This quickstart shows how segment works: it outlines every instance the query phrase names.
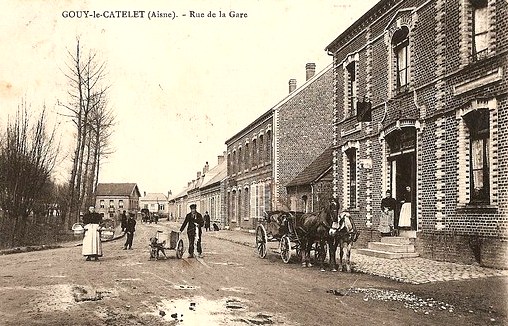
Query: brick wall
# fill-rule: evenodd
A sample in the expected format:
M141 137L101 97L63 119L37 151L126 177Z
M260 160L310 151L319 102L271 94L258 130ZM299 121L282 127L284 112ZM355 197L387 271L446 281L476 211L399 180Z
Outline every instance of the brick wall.
M294 96L277 108L278 112L277 153L277 179L276 190L281 201L289 205L285 186L299 174L327 148L331 146L332 140L333 96L333 70L330 65L323 74L317 75L306 84L302 85L302 89Z
M348 109L344 106L344 75L340 64L334 77L334 144L336 151L334 158L334 193L341 201L341 206L346 206L349 170L343 150L354 144L357 148L357 173L358 205L349 209L357 226L363 231L357 245L364 246L380 236L375 230L379 222L379 205L383 193L390 183L389 147L385 140L386 135L397 129L398 124L405 119L408 127L415 128L417 136L416 147L416 182L417 249L422 256L436 259L480 264L491 267L508 268L508 133L507 28L507 1L488 0L492 27L489 32L489 57L476 62L463 60L468 55L467 33L471 20L468 15L468 1L405 1L399 4L386 0L379 10L359 24L364 29L356 32L360 37L348 43L350 36L336 42L334 62L341 63L352 53L359 53L358 96L372 95L372 123L360 123L344 114ZM462 115L478 106L488 103L490 125L489 152L491 205L473 206L469 203L471 192L469 188L470 178L469 132ZM391 46L391 37L400 25L410 26L410 81L408 93L393 93L395 62ZM365 165L371 159L372 167Z

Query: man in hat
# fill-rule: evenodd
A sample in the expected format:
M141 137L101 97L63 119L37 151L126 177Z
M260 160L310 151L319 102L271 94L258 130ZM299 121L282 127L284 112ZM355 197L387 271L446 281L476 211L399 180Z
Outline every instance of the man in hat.
M190 205L191 212L187 214L183 223L180 229L181 233L187 226L187 232L189 244L189 258L194 257L194 243L196 239L196 231L198 236L197 241L197 249L198 257L201 257L202 253L201 240L201 229L204 223L202 215L197 211L197 207L195 203Z
M129 214L128 221L127 219L125 230L127 238L123 250L132 249L132 246L135 229L136 223L134 213L130 212Z

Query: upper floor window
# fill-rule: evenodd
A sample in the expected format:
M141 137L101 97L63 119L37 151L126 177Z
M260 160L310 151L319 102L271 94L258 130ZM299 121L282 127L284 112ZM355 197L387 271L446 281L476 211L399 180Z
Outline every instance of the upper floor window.
M478 109L471 112L464 116L465 121L470 133L470 155L471 159L470 166L471 194L470 201L473 203L489 203L490 200L489 156L490 131L489 124L489 109Z
M119 208L124 208L124 205L123 200L119 200L119 204L118 202Z
M255 138L252 142L252 156L251 158L253 167L254 166L256 166L258 162L257 161L257 141Z
M112 208L114 207L114 200L110 200L109 203L109 207Z
M264 160L264 139L263 135L260 135L259 138L259 161L262 163Z
M407 87L409 83L409 29L405 26L403 26L393 34L392 41L393 50L395 55L396 63L396 88L398 92L407 90Z
M104 200L100 200L100 208L105 208L105 201Z
M236 151L233 151L232 158L232 172L234 175L237 171L237 158Z
M269 162L271 159L272 143L271 132L269 129L266 134L266 160Z
M472 38L472 50L473 60L478 60L486 56L488 49L488 19L487 0L472 0L473 11L472 18L472 29L473 33Z
M244 162L242 153L242 149L241 146L238 150L238 172L241 173L243 168L243 164Z
M357 115L356 114L356 109L357 87L356 64L355 60L346 66L347 76L347 94L349 107L348 108L351 116Z
M245 165L245 169L248 169L250 167L249 154L250 156L249 147L249 143L246 143L245 146L244 156L245 156L244 160L245 162L244 167Z

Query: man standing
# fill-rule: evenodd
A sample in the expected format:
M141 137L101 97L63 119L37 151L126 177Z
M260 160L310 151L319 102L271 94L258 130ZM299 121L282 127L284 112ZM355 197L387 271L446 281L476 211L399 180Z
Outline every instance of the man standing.
M382 213L380 218L379 229L380 233L385 236L388 235L392 235L394 232L394 223L395 211L397 204L396 200L391 196L391 190L386 190L386 197L381 200L381 211Z
M127 223L127 219L126 212L125 209L121 215L121 231L124 232L125 232L126 227Z
M190 206L191 212L187 214L183 223L180 229L181 233L187 226L187 232L189 244L189 253L188 257L193 259L194 255L194 244L196 236L196 230L198 236L197 243L197 247L198 257L202 257L201 236L201 228L204 223L203 218L201 214L197 212L196 208L196 204L191 204Z
M134 214L133 213L129 213L129 217L127 221L125 230L127 238L123 249L125 250L128 249L132 249L133 236L134 236L136 221L134 218Z
M205 231L210 231L210 216L206 210L205 212L204 219L204 223Z

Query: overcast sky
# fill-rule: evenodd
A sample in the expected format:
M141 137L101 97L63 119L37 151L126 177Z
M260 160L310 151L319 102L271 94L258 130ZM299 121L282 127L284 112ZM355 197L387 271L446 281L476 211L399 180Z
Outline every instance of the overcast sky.
M116 152L105 160L101 169L100 182L136 182L142 192L179 192L208 161L211 167L217 165L217 156L226 150L225 141L288 95L288 79L295 78L299 87L305 80L305 63L314 62L318 73L333 60L323 49L378 1L371 0L231 1L170 1L20 1L8 0L0 2L0 124L3 130L9 116L13 116L21 99L25 98L35 113L45 104L54 124L58 124L62 146L60 163L55 172L57 180L66 180L71 158L72 131L70 121L63 116L66 110L56 104L58 100L65 102L67 85L64 75L68 50L74 51L77 36L86 50L94 50L107 65L107 81L111 86L108 96L110 106L116 114L117 125L112 140ZM89 15L117 16L116 11L144 11L143 18L114 18L110 17L64 18L64 11L88 11ZM176 14L174 18L148 18L149 11ZM248 14L243 18L229 18L230 11ZM218 15L221 10L227 17L206 17L210 11ZM205 18L191 17L190 11L204 14Z

